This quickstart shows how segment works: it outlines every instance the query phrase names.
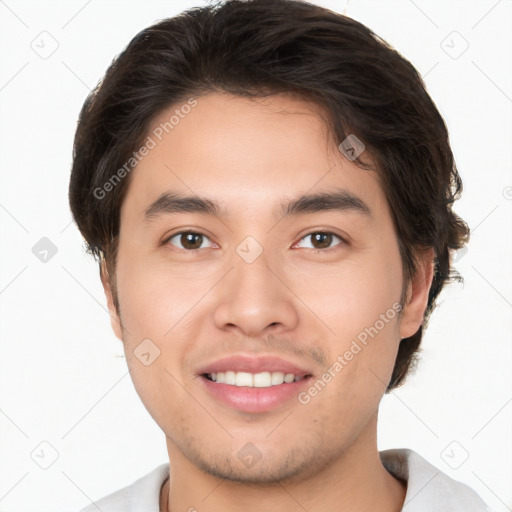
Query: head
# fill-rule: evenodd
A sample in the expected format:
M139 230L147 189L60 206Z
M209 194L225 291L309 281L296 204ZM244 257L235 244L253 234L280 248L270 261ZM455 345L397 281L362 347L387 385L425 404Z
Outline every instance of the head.
M291 476L310 464L315 455L325 461L334 443L339 450L346 449L374 416L382 395L401 385L416 361L426 323L444 284L458 276L451 267L450 252L461 248L468 239L468 227L451 209L462 188L451 151L446 126L414 67L368 28L349 18L307 3L289 0L234 1L191 10L141 31L112 63L100 84L88 97L81 112L75 139L70 196L71 211L91 253L97 258L116 333L123 341L135 386L147 408L168 436L189 458L207 470L235 479L252 470L255 480L263 481L269 473ZM199 368L227 353L240 352L282 355L306 366L315 383L330 370L332 379L318 393L304 393L292 416L304 427L298 434L264 437L277 414L286 412L289 405L256 415L219 409L229 434L218 429L215 446L205 449L197 423L205 414L184 390L201 395ZM244 447L250 441L268 458L257 477L254 468L228 469L222 454ZM161 355L149 366L142 365L133 352L147 338ZM338 372L332 365L349 349L354 355ZM183 230L201 234L185 237ZM297 443L307 448L296 454Z

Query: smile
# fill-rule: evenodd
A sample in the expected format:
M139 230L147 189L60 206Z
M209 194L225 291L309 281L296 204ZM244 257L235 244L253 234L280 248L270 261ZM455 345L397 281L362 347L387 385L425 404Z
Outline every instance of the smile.
M306 377L292 374L294 373L272 372L266 371L258 373L238 372L227 370L229 371L206 374L206 378L216 383L242 387L242 386L251 387L263 388L280 385L284 383L290 383L298 381Z

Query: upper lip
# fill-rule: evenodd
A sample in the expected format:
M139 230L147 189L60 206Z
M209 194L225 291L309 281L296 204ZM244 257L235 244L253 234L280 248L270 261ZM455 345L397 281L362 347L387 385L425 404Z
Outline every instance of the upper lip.
M312 373L310 370L297 364L275 356L260 356L238 355L232 355L221 358L210 363L199 369L198 373L199 375L229 371L254 373L258 373L266 371L273 372L281 372L285 374L292 374L303 377Z

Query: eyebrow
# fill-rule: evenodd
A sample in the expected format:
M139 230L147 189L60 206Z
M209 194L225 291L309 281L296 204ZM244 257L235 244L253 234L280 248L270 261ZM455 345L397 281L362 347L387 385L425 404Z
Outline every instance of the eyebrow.
M302 195L295 199L289 200L281 203L279 208L273 212L276 217L283 217L327 211L346 211L358 213L367 216L371 216L371 211L368 205L361 199L349 191L342 189L334 190L336 191ZM145 210L144 218L146 222L150 222L164 215L186 213L193 213L223 217L227 216L228 211L213 200L204 197L194 196L183 196L174 192L165 192Z

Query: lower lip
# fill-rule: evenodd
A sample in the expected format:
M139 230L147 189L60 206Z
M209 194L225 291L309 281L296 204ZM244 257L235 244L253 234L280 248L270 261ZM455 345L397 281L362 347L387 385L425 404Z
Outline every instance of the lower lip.
M201 375L201 380L209 393L222 402L232 408L245 412L257 413L270 411L297 397L301 389L307 384L311 377L307 377L291 383L285 383L264 388L254 387L249 387L220 384L212 381Z

